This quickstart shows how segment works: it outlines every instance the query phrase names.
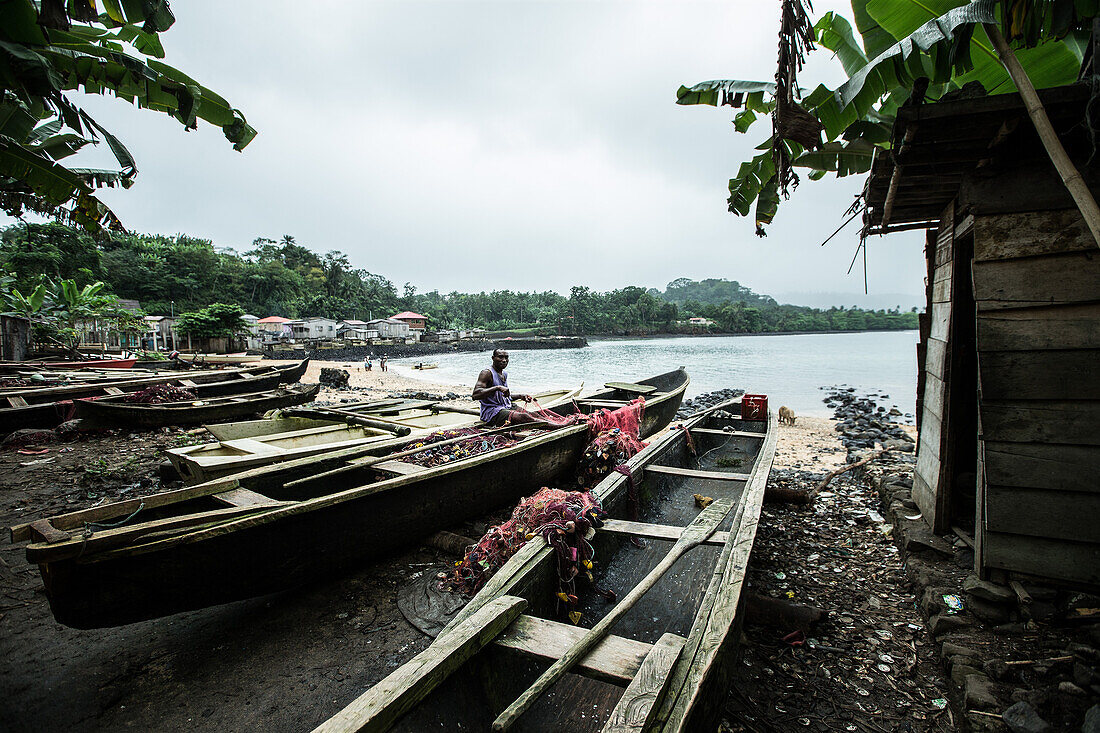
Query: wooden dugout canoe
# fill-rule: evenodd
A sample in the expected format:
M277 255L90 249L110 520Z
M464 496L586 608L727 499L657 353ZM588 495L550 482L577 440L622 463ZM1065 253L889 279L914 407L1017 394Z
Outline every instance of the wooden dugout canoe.
M276 418L206 426L220 440L216 442L168 449L165 454L181 476L189 483L204 481L264 465L377 442L394 440L394 433L380 428L319 419L296 417ZM400 400L380 400L381 405L377 411L364 410L361 414L380 422L411 428L411 435L423 435L434 430L455 428L480 424L479 420L468 414L452 412L433 412L429 406L391 410L386 407L400 407ZM540 405L552 409L570 400L580 392L578 388L571 390L556 390L536 395Z
M48 428L72 417L73 409L69 401L83 398L115 396L136 391L159 384L174 384L206 396L214 396L272 389L283 383L297 383L305 373L309 359L283 366L263 366L181 374L177 372L104 382L80 383L61 386L31 387L0 391L0 435L19 428L43 427Z
M123 396L92 400L75 400L75 415L92 425L149 428L176 425L190 425L242 417L303 404L314 400L320 389L320 384L306 385L299 384L256 392L209 397L205 396L188 400L156 404L129 403Z
M775 448L776 428L774 413L765 421L740 420L740 404L732 401L721 406L738 417L718 417L713 409L685 423L685 430L670 430L628 462L637 487L642 522L629 521L627 477L614 472L593 490L612 518L596 534L597 584L623 597L662 559L681 532L700 514L692 494L733 500L734 506L707 542L688 551L620 620L613 631L516 721L513 731L714 731L730 677L740 622L737 610ZM355 731L489 730L495 718L549 666L582 637L586 630L554 619L559 560L540 536L526 544L450 622L431 645L316 729L315 733L344 733ZM581 599L582 626L592 626L615 605L592 593ZM647 537L644 549L626 541L631 537Z
M590 438L584 424L551 430L527 429L525 438L514 445L427 469L394 460L372 463L417 441L412 437L278 463L173 491L104 505L10 528L13 542L33 541L26 549L28 561L38 564L53 613L58 622L78 628L114 626L289 589L327 574L343 572L406 547L435 532L509 504L537 488L572 474ZM656 388L647 398L641 433L646 437L670 424L690 380L682 368L638 383ZM625 405L633 395L619 389L600 393L602 401ZM575 402L561 407L559 413L591 409Z

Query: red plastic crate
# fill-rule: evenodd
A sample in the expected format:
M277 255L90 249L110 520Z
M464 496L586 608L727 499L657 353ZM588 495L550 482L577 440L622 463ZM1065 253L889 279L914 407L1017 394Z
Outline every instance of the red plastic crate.
M768 412L768 396L757 394L745 394L742 398L742 404L741 411L742 419L749 420L767 420Z

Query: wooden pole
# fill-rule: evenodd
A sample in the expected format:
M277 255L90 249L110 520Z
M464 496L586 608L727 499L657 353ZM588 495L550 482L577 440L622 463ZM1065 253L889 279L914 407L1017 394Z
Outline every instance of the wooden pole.
M734 505L735 498L725 497L716 501L702 511L690 525L684 529L676 543L666 556L602 619L546 671L493 722L493 731L505 731L551 686L608 634L612 626L649 590L653 587L683 554L707 540L715 531Z
M984 22L983 27L1019 92L1043 145L1063 182L1077 205L1096 242L1100 247L1100 208L1077 168L1074 165L1061 143L1030 79L996 24Z

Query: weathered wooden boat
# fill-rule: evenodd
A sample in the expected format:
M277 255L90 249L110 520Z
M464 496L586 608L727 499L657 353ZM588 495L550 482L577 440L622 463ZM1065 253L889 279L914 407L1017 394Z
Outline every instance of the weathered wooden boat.
M232 419L302 404L314 400L320 389L320 384L304 385L299 384L280 387L262 391L191 399L153 404L129 402L126 395L93 400L83 399L75 401L75 417L88 421L89 425L146 428L181 425L189 425Z
M435 430L462 427L478 423L477 418L466 413L440 411L432 412L431 401L377 400L358 409L348 408L348 420L358 414L370 416L372 422L390 425L390 429L377 425L366 425L350 422L291 416L205 426L219 438L218 442L167 449L165 454L181 476L189 483L204 481L263 465L386 440L392 440L398 427L409 427L408 434L420 435ZM581 390L577 388L573 390L556 390L535 395L540 405L552 409L574 398Z
M52 427L65 420L71 419L75 412L72 400L93 397L109 397L137 391L157 384L173 384L201 394L206 397L272 389L283 383L297 383L305 373L308 363L308 358L295 364L280 366L262 366L191 373L184 376L177 373L168 373L109 381L94 381L55 386L8 389L0 391L0 434L20 428Z
M589 440L588 428L583 424L553 429L517 425L495 431L516 431L517 443L427 469L395 458L418 439L406 438L269 465L174 491L108 504L10 528L13 542L31 541L26 558L39 566L54 616L61 623L79 628L112 626L270 593L315 580L321 575L345 571L407 546L432 533L513 502L525 493L572 473ZM643 381L637 388L654 388L647 399L640 432L646 437L670 424L690 380L683 368ZM631 392L611 389L600 397L625 405ZM558 413L593 410L576 400L559 408Z
M80 361L41 362L36 364L42 368L47 369L78 370L83 369L130 369L137 363L137 358L119 358L117 359L92 359Z
M413 364L412 368L419 370L433 369L438 368L438 364L434 363L421 363Z
M596 584L623 597L648 578L679 540L697 527L702 516L693 495L712 497L722 521L708 539L686 551L644 596L622 609L595 593L579 598L583 625L600 625L601 619L621 614L608 635L512 724L515 731L682 731L715 730L729 679L739 628L738 606L777 438L774 413L765 420L741 419L739 402L730 401L685 422L682 430L669 430L627 463L633 478L614 472L593 490L611 518L595 533ZM448 624L431 645L318 727L314 733L357 731L489 730L497 716L589 631L555 618L560 573L557 556L541 536L526 543ZM634 481L641 521L631 518L630 481ZM645 538L642 548L628 542L634 538Z

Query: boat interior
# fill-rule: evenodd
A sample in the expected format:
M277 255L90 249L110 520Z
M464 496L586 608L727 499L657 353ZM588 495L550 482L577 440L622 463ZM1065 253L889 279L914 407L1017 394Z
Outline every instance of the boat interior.
M733 497L735 506L706 544L691 549L613 628L611 634L518 720L513 731L600 731L621 702L627 707L638 703L623 696L654 649L671 646L678 648L691 633L714 574L723 567L730 530L741 520L740 501L754 470L769 471L771 461L756 461L767 439L767 422L742 420L737 403L693 425L689 432L673 427L631 462L638 501L633 503L626 477L614 473L595 489L610 517L593 539L596 561L595 586L622 598L666 555L681 532L701 511L696 494L714 499ZM493 641L446 678L424 701L399 719L392 729L409 732L435 729L488 730L496 716L615 605L585 583L577 582L582 616L579 627L562 618L556 597L558 589L557 557L545 548L537 561L515 577L494 588L492 580L448 629L494 597L516 596L527 600L526 609Z

